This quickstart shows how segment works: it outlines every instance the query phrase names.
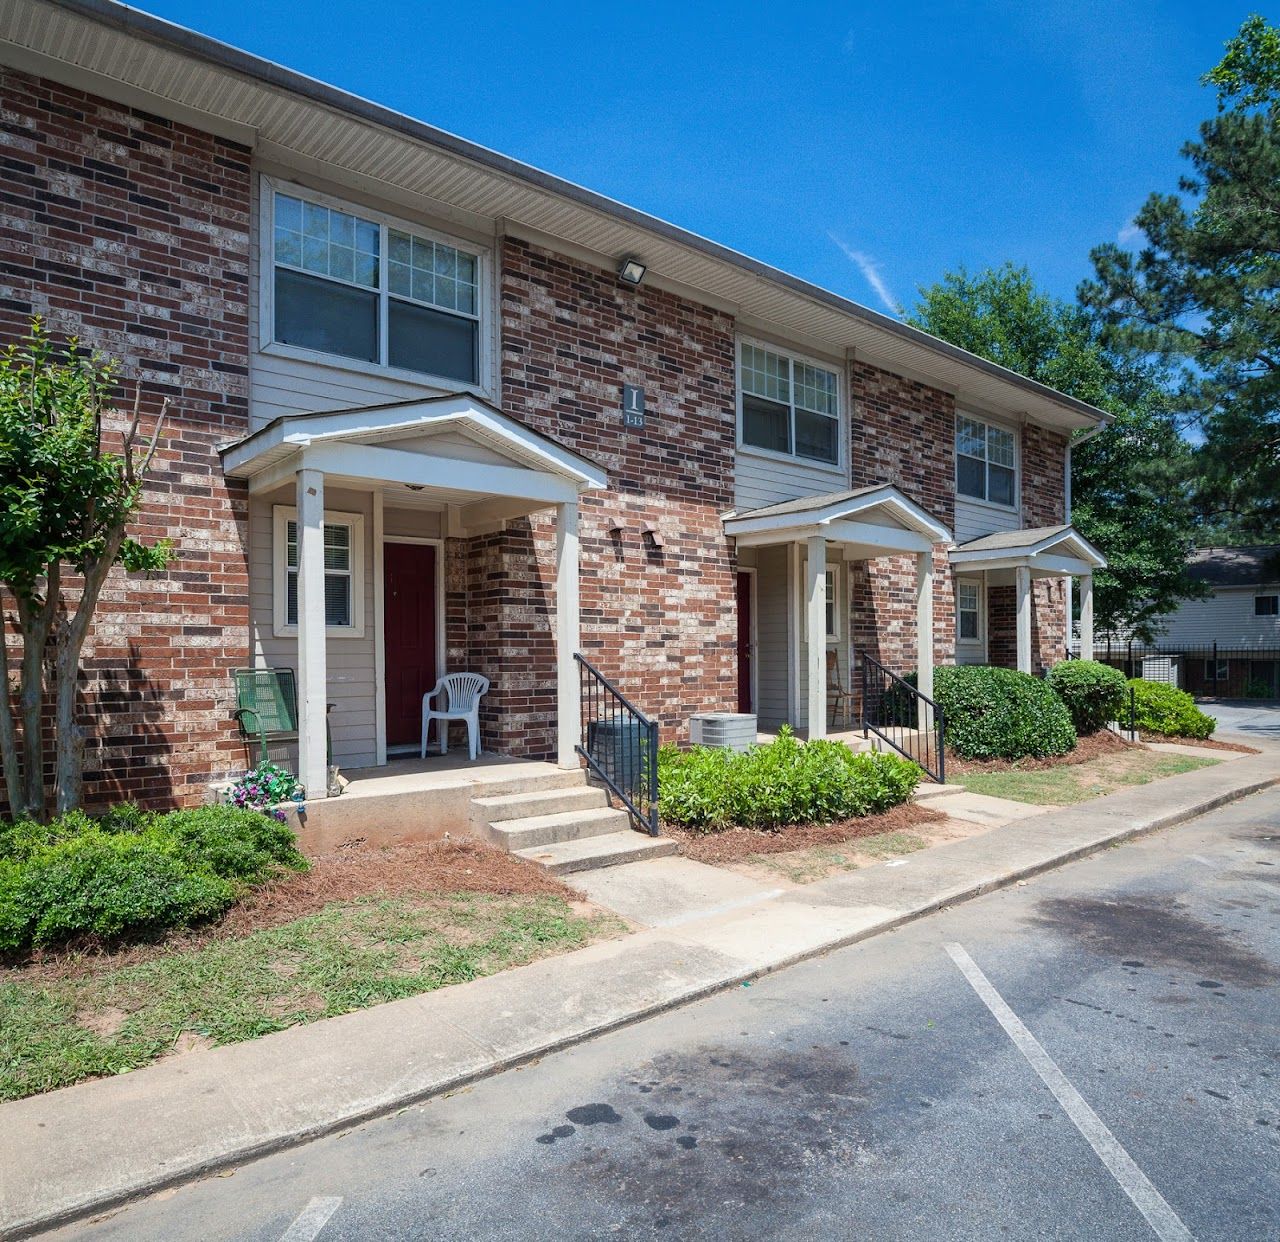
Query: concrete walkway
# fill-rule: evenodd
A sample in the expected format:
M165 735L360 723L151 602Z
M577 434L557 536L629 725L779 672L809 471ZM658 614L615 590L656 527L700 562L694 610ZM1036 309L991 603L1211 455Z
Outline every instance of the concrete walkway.
M1271 751L1101 798L1081 806L1035 815L906 858L775 894L730 877L723 892L707 893L697 870L673 881L686 897L668 897L662 926L481 980L222 1048L190 1053L128 1074L0 1105L0 1236L24 1233L380 1115L830 949L891 929L938 909L1146 832L1170 826L1280 781L1280 753ZM695 904L704 906L702 917L686 917Z

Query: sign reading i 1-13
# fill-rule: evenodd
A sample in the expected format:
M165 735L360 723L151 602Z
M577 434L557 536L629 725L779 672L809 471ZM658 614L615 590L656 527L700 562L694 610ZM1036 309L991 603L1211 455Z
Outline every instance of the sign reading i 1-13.
M644 390L636 386L624 384L622 392L622 404L624 425L631 428L643 429L646 425L645 414L645 395Z

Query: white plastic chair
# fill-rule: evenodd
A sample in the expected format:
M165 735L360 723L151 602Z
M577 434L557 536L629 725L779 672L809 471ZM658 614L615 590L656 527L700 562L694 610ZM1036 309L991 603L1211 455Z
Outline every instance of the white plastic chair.
M479 702L490 686L489 679L477 673L452 673L441 677L434 689L423 697L422 716L421 757L425 759L431 721L438 721L437 730L441 754L448 753L448 723L459 719L467 722L470 759L474 761L479 755ZM430 707L432 700L443 692L444 697L444 710Z

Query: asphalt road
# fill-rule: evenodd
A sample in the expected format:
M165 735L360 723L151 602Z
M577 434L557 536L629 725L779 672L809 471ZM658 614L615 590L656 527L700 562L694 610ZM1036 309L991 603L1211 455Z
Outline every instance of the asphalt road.
M312 1239L754 1238L815 1239L1269 1239L1280 1234L1280 793L1265 793L1191 824L1102 855L485 1082L454 1095L60 1231L57 1238L112 1240Z
M1199 705L1203 711L1216 717L1218 721L1217 734L1231 733L1242 735L1245 741L1280 741L1280 703L1272 701L1242 700L1216 700L1203 702Z

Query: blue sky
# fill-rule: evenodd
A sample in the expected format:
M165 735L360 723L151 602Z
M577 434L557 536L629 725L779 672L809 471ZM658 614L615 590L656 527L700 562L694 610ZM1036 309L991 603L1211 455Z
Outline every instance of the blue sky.
M418 117L682 225L882 310L915 299L916 289L961 263L973 270L1009 259L1028 266L1042 285L1067 298L1090 269L1089 248L1119 237L1150 190L1173 190L1184 165L1178 149L1213 108L1213 96L1197 83L1255 4L1216 0L991 0L713 6L684 3L558 5L331 0L272 7L248 0L144 0L147 10Z

